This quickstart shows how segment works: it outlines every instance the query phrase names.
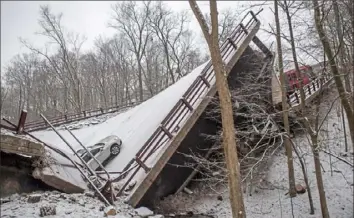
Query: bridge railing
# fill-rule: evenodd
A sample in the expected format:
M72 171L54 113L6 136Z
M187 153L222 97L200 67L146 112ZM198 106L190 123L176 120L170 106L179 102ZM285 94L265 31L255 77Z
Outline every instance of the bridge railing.
M126 108L128 108L136 105L140 103L138 102L132 102L134 103L129 103L121 105L114 106L106 108L101 108L82 111L77 113L73 113L56 116L50 117L47 119L55 126L81 120L101 115L111 113L117 112ZM49 127L45 121L41 120L35 120L37 121L27 122L25 123L24 128L27 131L33 131L45 129Z
M143 169L147 173L151 169L147 166L147 162L155 161L153 157L158 153L156 151L163 148L173 141L174 136L179 132L180 128L193 113L203 99L205 95L215 84L215 76L211 60L208 62L200 74L189 87L180 99L163 120L154 132L123 170L123 174L114 180L116 181L120 180L129 175L129 178L125 181L118 194L121 194L140 169ZM235 55L237 50L251 31L252 29L256 27L259 21L251 10L245 16L229 37L220 47L223 62L227 64L231 58ZM248 18L248 22L244 25L243 22ZM136 164L132 166L135 162Z
M304 85L303 88L305 95L305 101L311 96L316 95L321 88L326 85L327 85L331 78L328 74L325 74L321 76L312 81L308 84ZM301 100L300 95L300 90L297 89L297 90L288 97L288 102L291 108L292 107L300 105Z

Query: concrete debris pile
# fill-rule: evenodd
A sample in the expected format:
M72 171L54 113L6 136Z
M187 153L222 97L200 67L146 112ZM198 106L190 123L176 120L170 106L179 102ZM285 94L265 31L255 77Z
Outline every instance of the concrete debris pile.
M162 215L156 215L154 212L147 208L143 207L135 209L124 203L121 199L117 200L113 206L105 207L104 203L99 200L92 192L86 192L82 194L67 194L56 191L52 191L40 192L39 191L29 194L21 193L23 194L15 194L1 199L1 217L44 217L48 216L53 217L85 217L89 218L94 217L106 217L135 218L145 217L148 218L152 218L165 217Z

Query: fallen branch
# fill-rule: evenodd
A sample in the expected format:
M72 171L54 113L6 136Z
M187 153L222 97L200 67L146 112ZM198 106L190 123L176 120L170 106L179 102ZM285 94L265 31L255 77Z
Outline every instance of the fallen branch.
M323 152L331 156L336 158L341 161L347 164L352 167L354 167L354 165L350 163L350 162L346 160L331 153L323 149L321 149Z

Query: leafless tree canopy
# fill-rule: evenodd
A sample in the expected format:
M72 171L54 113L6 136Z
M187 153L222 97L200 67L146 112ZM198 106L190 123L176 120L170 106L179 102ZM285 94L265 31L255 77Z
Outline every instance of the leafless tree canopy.
M61 22L62 14L53 14L48 6L41 6L38 20L41 30L35 34L45 36L49 42L37 47L25 39L21 39L22 44L27 47L29 52L17 55L7 64L3 74L4 78L1 85L1 115L14 120L18 119L20 111L25 108L28 112L30 120L37 119L39 114L54 115L116 105L145 100L156 94L180 79L206 60L207 56L205 52L201 52L201 44L196 42L195 32L188 26L193 14L184 11L175 12L168 8L165 3L148 1L142 2L127 1L117 3L112 5L112 16L108 23L109 27L114 28L117 33L112 37L101 36L96 39L92 49L84 52L81 48L86 41L85 37L66 29ZM231 28L229 15L221 22L229 24L227 28Z

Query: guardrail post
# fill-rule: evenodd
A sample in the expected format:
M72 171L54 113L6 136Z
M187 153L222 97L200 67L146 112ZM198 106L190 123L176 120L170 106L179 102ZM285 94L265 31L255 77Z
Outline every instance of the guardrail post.
M227 39L231 44L234 48L235 49L237 50L237 46L232 39L228 38Z
M193 108L190 104L186 99L182 97L181 100L186 106L190 111L193 111Z
M198 77L205 83L208 88L210 88L210 84L206 79L206 78L200 75Z
M308 89L309 95L311 95L311 86L309 84Z
M22 110L20 116L20 117L17 128L17 134L21 134L22 133L24 129L24 125L26 120L27 115L27 111L26 110Z
M316 87L314 82L312 83L313 87L313 91L315 92L316 91Z
M298 93L297 92L293 93L295 94L295 98L297 103L299 104L300 103Z
M248 34L248 31L246 27L241 23L239 24L242 30L247 34Z
M170 139L174 137L173 136L172 133L169 132L166 128L166 127L161 124L160 127L161 129Z
M149 167L144 164L146 163L143 163L137 156L135 159L138 164L144 169L145 173L148 173L150 169Z

